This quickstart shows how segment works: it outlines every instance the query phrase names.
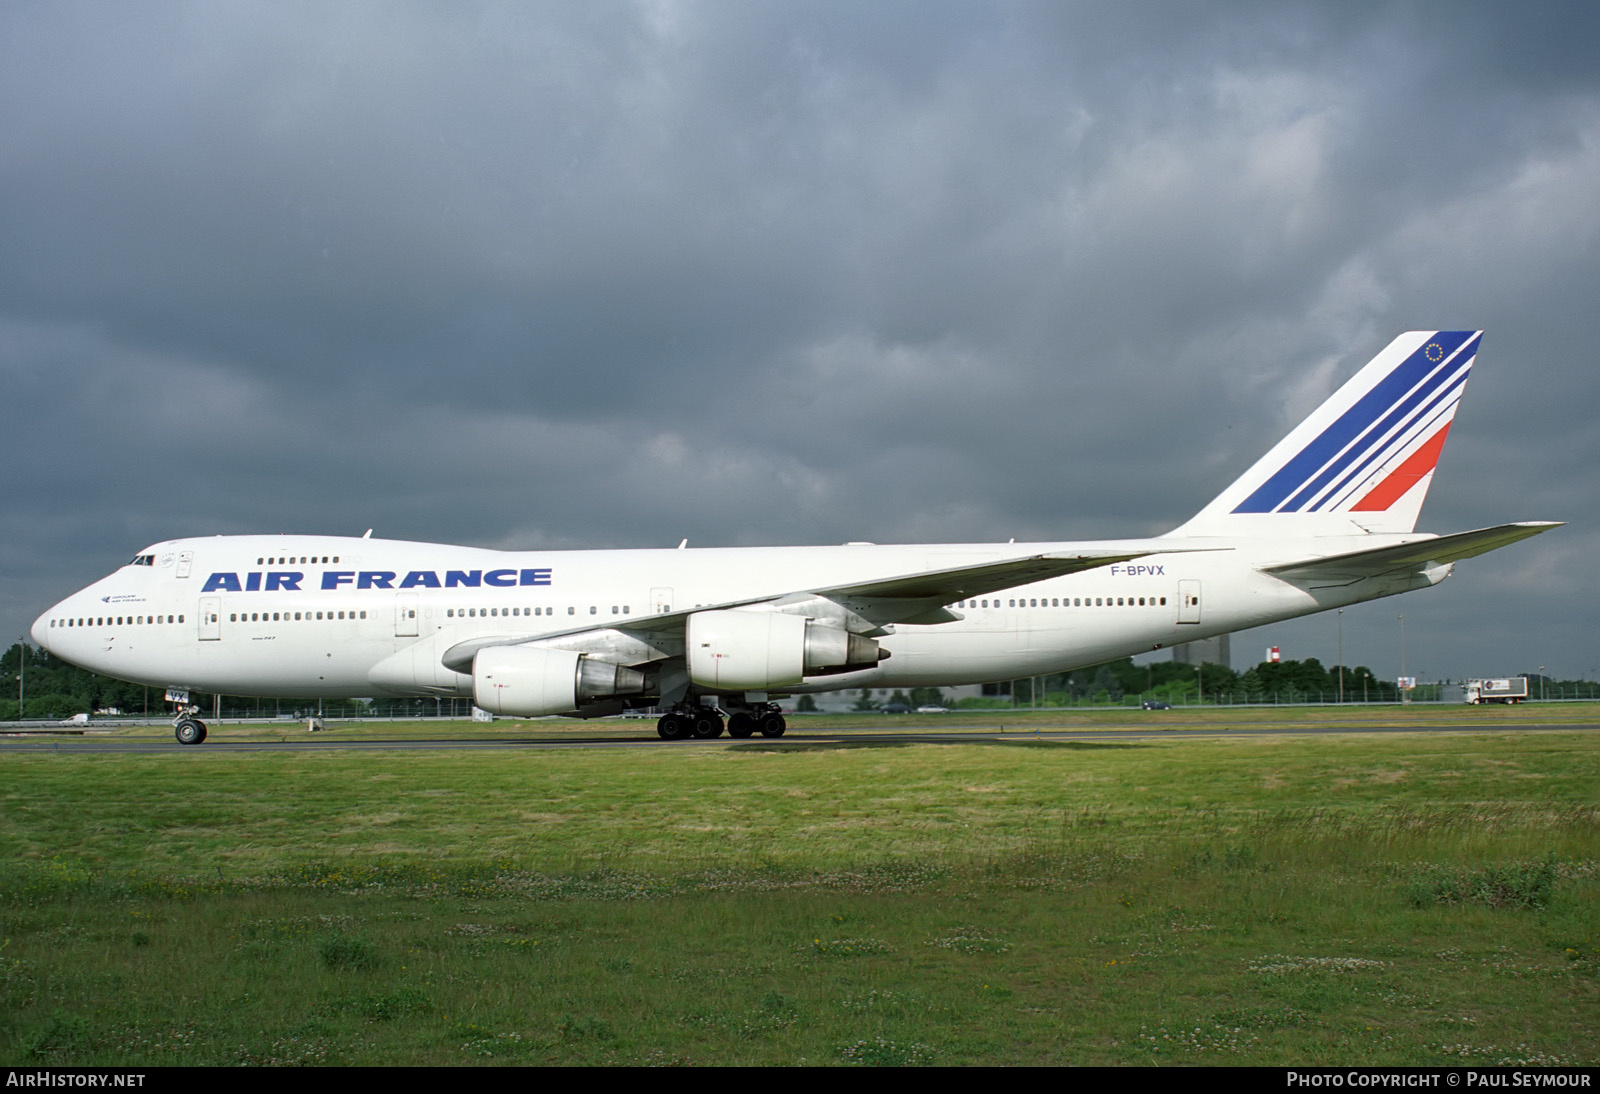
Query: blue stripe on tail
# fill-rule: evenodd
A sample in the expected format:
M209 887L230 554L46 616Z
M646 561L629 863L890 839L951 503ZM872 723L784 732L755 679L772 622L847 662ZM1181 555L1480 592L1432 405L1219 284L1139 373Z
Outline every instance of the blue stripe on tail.
M1449 389L1458 385L1446 383L1459 370L1440 367L1477 336L1477 331L1440 331L1402 362L1231 512L1238 513L1268 513L1280 510L1297 511L1325 485L1360 459L1366 448L1351 443L1362 437L1381 438L1393 424L1443 386Z

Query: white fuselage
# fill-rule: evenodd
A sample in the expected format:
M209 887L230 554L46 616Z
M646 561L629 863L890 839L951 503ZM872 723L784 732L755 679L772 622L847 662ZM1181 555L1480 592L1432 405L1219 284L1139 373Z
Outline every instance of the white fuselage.
M515 552L396 541L289 535L176 540L149 547L121 569L52 608L34 624L33 639L56 655L107 675L174 689L265 696L336 697L466 695L502 713L605 713L660 701L671 708L657 729L675 739L689 716L696 734L721 732L721 722L701 716L708 697L740 709L728 732L784 731L771 695L847 688L947 686L1053 673L1437 584L1462 560L1547 531L1557 522L1521 522L1439 536L1412 532L1480 342L1481 331L1409 331L1397 337L1189 521L1161 538L1099 542ZM175 732L186 744L204 740L204 726L178 721Z
M1092 550L1171 551L956 602L949 623L895 625L879 642L890 656L873 668L810 678L782 692L978 683L1057 672L1433 584L1444 574L1363 580L1334 588L1308 589L1260 571L1262 565L1349 550L1352 541L1339 537L1291 541L1162 539L1112 542L510 552L403 541L286 535L180 539L151 546L131 563L52 607L32 627L34 640L57 656L100 673L152 685L240 695L330 697L472 694L473 677L444 667L440 656L456 644L482 638L528 639L581 630L603 637L609 627L649 616L817 588L1055 552ZM1415 534L1382 538L1393 544L1431 538ZM1361 536L1359 545L1371 548L1379 537Z

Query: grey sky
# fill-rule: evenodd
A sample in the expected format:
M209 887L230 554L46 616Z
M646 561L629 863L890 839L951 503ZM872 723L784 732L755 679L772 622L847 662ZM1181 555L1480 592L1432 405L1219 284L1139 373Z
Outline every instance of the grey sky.
M1445 677L1537 668L1572 677L1600 670L1594 632L1599 388L1583 328L1600 289L1600 11L1591 4L728 3L412 4L11 4L0 6L0 368L11 467L0 512L0 625L19 635L41 610L156 540L178 535L297 530L506 546L571 547L1089 538L1160 533L1187 518L1392 336L1408 328L1483 327L1488 333L1420 525L1442 533L1518 519L1568 519L1572 526L1462 566L1442 588L1346 612L1346 655L1390 676L1399 670L1396 614L1407 614L1408 669ZM1290 657L1335 655L1329 616L1249 634L1235 644L1241 666L1274 641Z

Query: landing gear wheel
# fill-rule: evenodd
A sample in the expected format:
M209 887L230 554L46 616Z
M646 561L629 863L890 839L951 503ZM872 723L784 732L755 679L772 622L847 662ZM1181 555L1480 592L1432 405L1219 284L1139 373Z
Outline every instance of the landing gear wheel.
M760 724L760 732L764 737L775 738L783 736L787 728L785 719L780 714L770 713L762 717Z
M190 745L203 743L207 736L207 728L203 722L193 719L184 719L175 725L175 737L179 744Z
M659 736L665 740L679 740L687 735L689 727L685 724L685 720L678 715L669 713L658 719L657 728Z
M732 738L743 739L751 737L756 728L756 719L747 712L736 712L730 716L727 725L727 731Z
M722 720L716 715L708 711L694 716L692 733L696 739L713 739L722 735L724 728Z

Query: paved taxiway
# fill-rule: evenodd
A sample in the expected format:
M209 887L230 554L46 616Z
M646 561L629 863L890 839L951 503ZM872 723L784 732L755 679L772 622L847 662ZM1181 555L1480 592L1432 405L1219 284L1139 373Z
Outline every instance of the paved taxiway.
M1014 728L1004 732L991 725L947 725L937 730L860 728L793 731L782 738L716 739L666 742L651 733L575 735L454 738L392 738L340 737L336 729L317 736L263 733L248 739L230 740L217 734L198 747L179 745L175 740L146 737L36 736L0 737L0 753L47 752L62 754L154 753L179 752L197 755L216 752L271 751L382 750L421 751L548 750L583 748L728 748L743 749L981 743L1130 743L1154 740L1350 734L1432 733L1437 732L1577 731L1600 729L1600 723L1517 722L1501 725L1447 720L1423 724L1329 723L1296 722L1183 728L1161 727Z

